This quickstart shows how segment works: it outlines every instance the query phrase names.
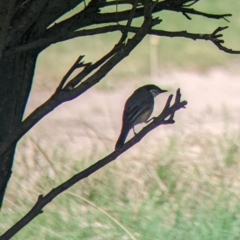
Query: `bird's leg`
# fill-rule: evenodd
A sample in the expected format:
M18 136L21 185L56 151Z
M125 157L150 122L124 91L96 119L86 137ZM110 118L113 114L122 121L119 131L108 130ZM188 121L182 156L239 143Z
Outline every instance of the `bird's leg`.
M155 117L153 117L151 118L146 121L144 122L146 123L150 123L148 122L153 121L157 118Z
M136 136L137 134L134 128L134 125L133 128L132 127L134 135Z

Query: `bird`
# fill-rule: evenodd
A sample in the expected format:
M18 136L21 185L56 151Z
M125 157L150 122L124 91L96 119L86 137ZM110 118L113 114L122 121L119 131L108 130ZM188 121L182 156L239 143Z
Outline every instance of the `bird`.
M150 121L149 117L150 117L153 111L154 107L154 98L158 95L162 93L167 92L167 90L163 90L157 86L153 84L149 84L141 87L134 91L130 97L127 100L124 107L122 118L122 126L120 134L115 146L115 150L118 150L122 148L129 132L132 128L135 135L137 135L135 131L134 126L141 123L146 123Z

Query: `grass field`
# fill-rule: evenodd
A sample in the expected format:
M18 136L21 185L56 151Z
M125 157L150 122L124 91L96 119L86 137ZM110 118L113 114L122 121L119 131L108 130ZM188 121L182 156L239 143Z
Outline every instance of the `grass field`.
M131 151L97 173L73 187L51 203L41 215L19 233L14 239L36 239L36 233L38 239L180 239L184 240L189 239L239 239L240 233L239 197L240 192L239 165L240 144L239 131L225 130L216 135L209 131L195 131L187 133L186 129L179 130L177 127L171 134L157 142L155 137L152 144L161 143L161 148L153 151L149 149L151 145L138 147L137 151ZM85 168L107 152L98 150L91 156L85 156L86 152L76 150L74 156L71 151L65 152L62 144L57 143L57 148L46 150L42 141L37 142L26 136L19 147L14 170L15 174L11 181L4 206L1 215L1 231L11 225L33 205L39 193L45 193L78 171ZM195 128L203 129L200 123Z
M4 204L0 216L0 233L4 232L26 213L35 203L39 194L45 194L77 172L81 171L112 151L119 131L123 102L135 87L151 81L164 87L174 94L176 88L181 87L183 98L189 102L186 110L179 111L176 115L176 124L162 127L150 134L135 147L95 174L79 183L58 197L44 209L44 213L39 216L17 234L13 239L17 240L30 239L83 239L100 240L104 239L173 240L240 240L240 138L239 111L240 73L237 67L239 56L234 56L223 53L210 43L190 40L160 38L158 42L153 38L148 37L95 88L74 101L64 104L46 117L21 140L18 146L11 180L8 187ZM119 35L115 33L104 36L93 36L89 42L87 38L73 40L52 46L40 55L35 75L35 82L27 111L29 113L51 95L56 85L79 54L86 54L86 61L96 60L105 52L112 47ZM225 33L226 44L231 48L240 49L239 42L240 4L233 1L202 0L198 5L200 10L221 13L232 13L230 27ZM228 22L195 17L190 21L177 14L171 15L164 13L160 17L165 19L159 28L167 30L185 30L206 33L213 31L217 26L225 26ZM162 107L163 96L156 103L161 105L156 112Z

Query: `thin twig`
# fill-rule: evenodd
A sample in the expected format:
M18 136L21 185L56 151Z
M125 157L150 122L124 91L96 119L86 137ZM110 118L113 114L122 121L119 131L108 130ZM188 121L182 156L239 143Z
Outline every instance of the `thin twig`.
M77 68L82 67L85 65L87 65L80 61L84 58L84 55L80 55L73 65L72 66L65 75L61 81L59 85L56 90L56 92L58 92L62 90L64 85L70 76ZM89 62L88 64L90 64Z
M131 12L130 12L128 20L126 26L129 27L130 27L135 14L138 1L139 0L134 0ZM123 30L122 34L122 38L121 40L123 43L126 39L128 34L128 31L127 30Z
M78 74L68 82L68 83L64 89L67 90L73 90L88 74L98 68L104 63L118 52L123 46L123 45L119 43L115 45L112 50L111 50L104 56L96 62L94 64L90 64L86 66L83 70L83 71Z

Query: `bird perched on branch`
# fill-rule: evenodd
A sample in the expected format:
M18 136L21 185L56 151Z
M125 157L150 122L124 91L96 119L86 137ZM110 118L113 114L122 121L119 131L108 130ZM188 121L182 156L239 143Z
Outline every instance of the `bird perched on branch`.
M125 141L130 130L133 129L135 135L136 133L134 127L134 126L141 123L146 123L151 120L148 120L152 113L154 108L154 97L162 93L167 92L167 90L163 90L155 85L151 84L150 85L146 85L141 87L134 91L132 95L128 98L125 104L122 119L122 127L120 135L115 146L115 150L120 149L123 147Z

